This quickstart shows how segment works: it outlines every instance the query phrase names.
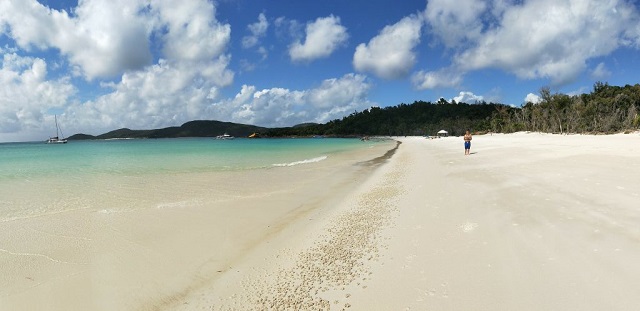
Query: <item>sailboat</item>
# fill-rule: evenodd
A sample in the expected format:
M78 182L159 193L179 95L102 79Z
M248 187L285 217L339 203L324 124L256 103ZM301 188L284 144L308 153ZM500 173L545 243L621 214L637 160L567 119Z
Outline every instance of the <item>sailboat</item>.
M234 139L234 137L226 133L222 134L224 135L220 135L216 136L216 140L217 139L227 140Z
M65 139L63 134L59 127L57 120L57 115L54 115L56 127L56 136L52 137L49 138L46 142L49 144L58 144L63 143L61 144L67 143L67 139Z

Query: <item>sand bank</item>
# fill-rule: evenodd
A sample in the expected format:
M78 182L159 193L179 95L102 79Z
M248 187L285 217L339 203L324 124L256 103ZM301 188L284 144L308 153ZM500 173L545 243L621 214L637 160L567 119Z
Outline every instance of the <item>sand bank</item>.
M403 142L393 157L349 195L321 213L311 213L301 222L294 223L235 263L234 267L208 286L196 291L170 308L180 310L280 310L588 310L635 310L640 303L637 291L640 286L640 157L640 136L636 134L607 136L567 136L519 133L510 135L475 136L471 156L464 156L461 137L430 140L419 138L398 138Z

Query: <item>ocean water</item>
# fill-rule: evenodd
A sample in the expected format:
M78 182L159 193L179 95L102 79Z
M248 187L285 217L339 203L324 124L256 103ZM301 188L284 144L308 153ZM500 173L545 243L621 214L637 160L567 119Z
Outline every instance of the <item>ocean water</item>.
M367 148L380 142L363 142L357 139L312 138L304 139L249 139L217 140L209 138L182 138L177 139L108 140L98 141L73 141L63 145L51 145L40 142L32 143L0 143L0 221L29 217L78 209L123 209L153 204L158 197L167 196L163 204L174 204L172 198L183 197L188 198L192 189L199 189L200 193L193 192L190 196L202 196L202 192L209 191L205 187L208 182L216 184L216 176L233 176L240 179L251 174L268 180L265 174L255 172L281 169L285 167L299 167L321 162L346 152ZM194 174L208 174L206 180L195 181Z
M363 147L363 143L356 139L249 139L217 140L208 138L184 138L180 139L147 139L84 141L75 141L62 145L52 145L41 143L10 143L0 144L0 180L15 179L19 180L44 176L64 176L102 173L111 174L146 174L176 172L235 170L241 170L301 164L322 160L332 154Z

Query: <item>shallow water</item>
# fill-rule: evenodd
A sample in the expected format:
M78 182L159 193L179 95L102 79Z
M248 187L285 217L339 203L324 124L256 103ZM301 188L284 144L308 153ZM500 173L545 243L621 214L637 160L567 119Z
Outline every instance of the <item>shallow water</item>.
M89 208L101 211L113 211L154 206L172 206L188 204L190 192L207 193L207 187L216 187L216 197L207 200L223 199L220 194L231 193L237 188L268 183L267 176L261 171L310 165L337 157L346 152L368 148L381 142L362 142L356 139L250 139L218 140L207 138L184 138L178 139L118 140L96 141L74 141L64 145L49 145L42 143L20 143L0 144L0 221ZM162 195L172 196L163 200Z

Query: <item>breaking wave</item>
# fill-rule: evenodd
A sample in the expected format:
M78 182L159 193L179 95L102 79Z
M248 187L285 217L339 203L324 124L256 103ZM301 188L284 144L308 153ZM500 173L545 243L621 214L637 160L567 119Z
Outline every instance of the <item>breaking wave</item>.
M285 167L298 165L302 164L306 164L319 162L324 160L327 159L327 156L322 156L318 157L309 159L287 163L273 164L273 166L278 167Z

